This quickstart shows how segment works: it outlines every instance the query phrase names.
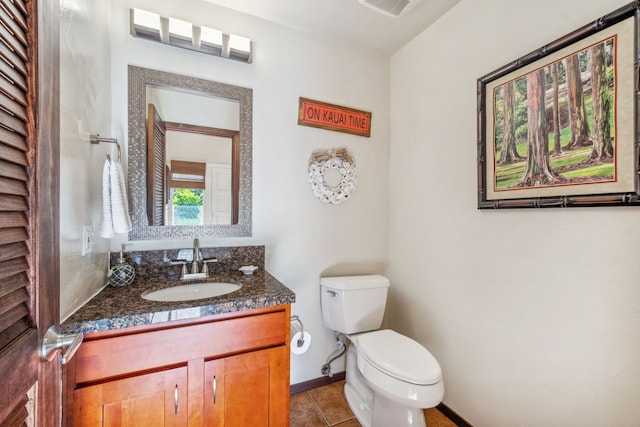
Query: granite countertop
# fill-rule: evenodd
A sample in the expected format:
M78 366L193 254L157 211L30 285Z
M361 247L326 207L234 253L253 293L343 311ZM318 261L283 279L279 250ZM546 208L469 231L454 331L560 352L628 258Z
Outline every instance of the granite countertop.
M216 275L204 280L179 280L163 278L137 279L129 286L119 287L108 286L62 323L60 328L63 334L97 332L186 319L195 319L199 317L286 304L295 303L295 294L277 279L261 268L252 275L246 276L239 272L235 272ZM229 294L200 300L169 302L159 302L143 299L141 295L145 292L178 285L208 281L234 282L242 284L242 288Z

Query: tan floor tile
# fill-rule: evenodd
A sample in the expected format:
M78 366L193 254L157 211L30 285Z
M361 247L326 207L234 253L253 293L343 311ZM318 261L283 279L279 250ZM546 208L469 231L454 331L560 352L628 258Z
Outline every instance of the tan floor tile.
M356 418L353 418L346 421L333 425L332 427L362 427L360 423L358 422Z
M455 423L454 423L448 418L438 410L435 408L430 408L424 410L426 422L428 427L457 427Z
M319 413L314 403L307 392L304 392L295 394L290 397L290 427L326 427L327 424Z
M322 414L330 425L336 424L354 417L352 412L349 407L344 394L344 387L345 381L339 381L329 385L310 390L308 392Z

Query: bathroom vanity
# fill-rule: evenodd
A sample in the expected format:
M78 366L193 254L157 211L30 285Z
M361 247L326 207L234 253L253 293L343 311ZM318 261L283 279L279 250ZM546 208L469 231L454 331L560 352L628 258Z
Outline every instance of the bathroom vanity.
M67 391L73 389L73 426L127 425L161 426L165 425L232 426L288 426L289 368L289 305L282 305L263 309L248 310L230 315L213 316L188 322L172 322L153 328L136 327L120 330L87 334L84 342L74 357L75 365L67 370Z
M264 270L260 269L253 275L247 276L232 270L216 275L217 279L235 282L243 286L238 290L225 295L198 300L169 302L150 301L140 297L144 292L182 283L153 275L123 288L107 287L60 326L64 333L84 333L84 342L64 370L64 400L63 423L67 426L131 425L176 426L289 426L289 380L290 304L296 300L293 292Z

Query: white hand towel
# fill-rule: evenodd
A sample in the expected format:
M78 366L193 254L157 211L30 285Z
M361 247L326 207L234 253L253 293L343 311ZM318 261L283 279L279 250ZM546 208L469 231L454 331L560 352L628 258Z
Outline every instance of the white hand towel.
M102 224L100 236L104 238L110 238L114 237L112 216L111 209L111 186L110 175L111 161L106 160L103 168L102 187L103 210L102 211Z
M128 210L128 203L122 167L119 162L106 160L103 170L103 224L101 232L101 237L108 238L112 238L115 233L128 233L131 229L131 221Z
M110 179L111 177L111 207L113 226L115 233L127 233L132 229L131 220L129 214L128 203L122 165L118 162L111 162Z

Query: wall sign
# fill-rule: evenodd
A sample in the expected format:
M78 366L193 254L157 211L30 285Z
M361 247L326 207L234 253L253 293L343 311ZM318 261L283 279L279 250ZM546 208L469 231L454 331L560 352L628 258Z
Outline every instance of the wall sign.
M370 137L371 117L371 113L364 111L322 102L300 97L299 102L299 109L298 124L301 125L348 133L368 137Z

